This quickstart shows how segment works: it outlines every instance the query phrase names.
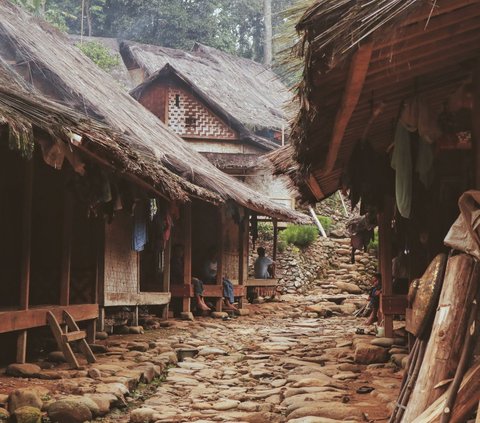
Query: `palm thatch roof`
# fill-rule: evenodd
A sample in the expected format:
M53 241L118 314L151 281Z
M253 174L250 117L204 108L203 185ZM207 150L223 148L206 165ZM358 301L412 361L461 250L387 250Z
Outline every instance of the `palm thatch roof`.
M256 141L266 149L271 150L278 147L278 144L258 136L258 132L266 130L281 131L288 123L288 118L283 108L291 101L291 96L287 88L273 72L259 63L239 57L230 55L214 48L197 43L191 52L150 45L145 45L124 41L121 46L121 52L127 62L133 63L144 70L148 79L133 92L138 91L159 77L175 74L193 89L212 109L223 117L245 137Z
M301 2L303 7L296 6L297 29L301 38L293 50L295 57L302 57L303 78L297 90L300 110L292 125L291 136L294 152L288 164L279 165L278 157L286 156L285 152L273 152L273 159L280 174L286 167L306 199L312 201L326 197L340 187L343 171L358 140L366 136L375 149L384 151L393 139L394 126L403 100L415 94L422 94L434 114L442 110L444 102L471 74L471 63L480 55L480 3L476 0L311 0ZM311 176L317 186L312 186Z
M34 84L36 88L56 102L60 101L80 114L82 118L101 122L108 130L110 137L102 138L103 143L99 142L88 146L92 152L99 155L108 153L117 160L127 157L130 172L136 164L144 178L151 178L159 184L156 188L172 199L186 200L187 195L197 196L207 201L232 200L254 211L281 219L305 221L305 217L301 214L278 206L264 199L257 193L217 169L199 154L194 151L152 114L121 89L110 77L68 42L67 37L40 20L32 16L5 0L0 0L0 57L11 65L15 72ZM27 107L23 111L26 117L35 110ZM81 120L78 115L71 118ZM14 86L12 92L18 88Z

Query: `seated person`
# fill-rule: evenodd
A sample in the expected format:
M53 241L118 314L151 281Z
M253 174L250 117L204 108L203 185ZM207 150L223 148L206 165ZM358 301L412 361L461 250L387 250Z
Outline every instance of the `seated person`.
M273 277L273 269L274 261L270 258L266 256L265 248L259 247L257 251L258 256L254 264L254 275L256 279L268 279Z
M205 282L211 284L215 284L217 280L218 264L217 255L218 257L218 251L216 247L211 247L209 250L207 259L204 264L203 269L203 275ZM238 310L234 303L234 290L232 282L225 277L222 278L223 287L224 309L227 310Z
M184 284L184 250L182 245L176 244L172 250L170 273L171 279L172 284ZM202 311L206 311L210 310L210 309L204 300L203 293L203 283L201 280L192 277L192 284L194 288L194 293L198 309Z
M372 281L372 287L369 293L369 302L371 310L371 314L369 316L368 320L366 321L366 325L371 325L377 321L381 322L380 300L380 296L382 291L381 274L376 272L374 279Z

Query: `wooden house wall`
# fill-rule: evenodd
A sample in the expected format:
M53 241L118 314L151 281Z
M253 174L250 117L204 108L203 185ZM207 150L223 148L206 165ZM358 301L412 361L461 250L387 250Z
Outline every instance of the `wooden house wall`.
M22 215L19 211L23 209L23 190L25 167L24 161L20 157L18 153L7 148L8 142L5 133L3 137L0 132L0 239L2 240L0 244L0 282L2 289L0 297L0 307L13 307L19 305L20 293L19 284L20 276L22 237Z
M138 253L132 250L132 237L133 219L128 213L123 211L118 213L110 224L105 224L105 251L104 274L104 305L108 305L116 300L120 294L134 294L138 293L139 270Z
M224 223L225 221L223 247L224 245L223 256L224 275L233 282L234 281L238 283L239 273L240 233L239 226L228 213L227 214L224 208L222 211L225 215Z

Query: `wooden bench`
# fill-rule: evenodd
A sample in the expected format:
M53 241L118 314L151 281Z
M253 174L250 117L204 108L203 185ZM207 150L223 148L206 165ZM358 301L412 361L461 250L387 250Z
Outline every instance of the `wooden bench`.
M174 298L180 298L184 300L182 310L183 312L190 311L190 299L195 297L194 288L192 284L171 284L170 288L171 296ZM223 300L223 285L208 284L204 284L204 292L203 296L206 298L214 298L218 300ZM234 285L234 296L242 298L245 296L245 289L244 285Z
M278 283L278 279L274 278L269 279L247 279L245 285L247 288L247 299L251 302L256 296L269 297L275 297Z

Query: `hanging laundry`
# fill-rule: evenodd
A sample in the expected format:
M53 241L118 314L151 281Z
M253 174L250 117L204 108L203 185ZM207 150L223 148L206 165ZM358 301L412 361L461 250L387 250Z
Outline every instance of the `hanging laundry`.
M395 180L395 190L397 207L402 217L406 218L410 217L412 201L412 164L411 149L410 134L403 124L399 121L396 128L394 144L394 150L391 162L392 168L396 171Z
M143 251L148 241L147 218L147 208L145 202L140 200L135 203L134 207L133 226L132 249L138 252Z
M151 198L150 200L149 198L149 213L150 221L154 221L153 220L156 215L158 211L157 201L155 198Z

